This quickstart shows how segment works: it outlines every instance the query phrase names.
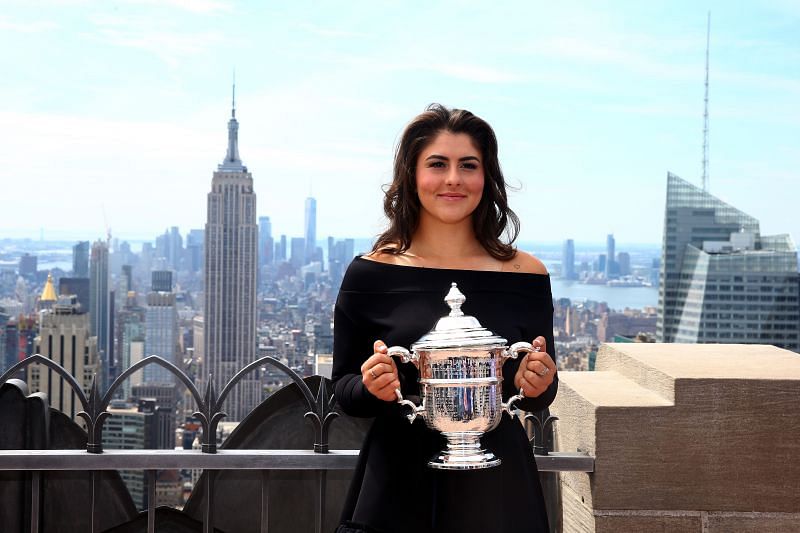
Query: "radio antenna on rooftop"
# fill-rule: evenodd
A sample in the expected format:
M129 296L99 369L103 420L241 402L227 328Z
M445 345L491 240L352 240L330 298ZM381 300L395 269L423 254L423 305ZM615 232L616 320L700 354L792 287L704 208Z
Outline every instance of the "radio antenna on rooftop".
M708 153L709 151L709 115L708 111L709 95L709 58L710 36L710 10L707 19L707 41L706 52L705 75L704 117L703 138L702 182L703 191L708 191L709 171L708 173L709 159Z

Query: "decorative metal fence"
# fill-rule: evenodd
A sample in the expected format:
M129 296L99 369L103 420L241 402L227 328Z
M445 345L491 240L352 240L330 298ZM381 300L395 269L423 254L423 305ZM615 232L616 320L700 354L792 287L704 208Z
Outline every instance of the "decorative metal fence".
M359 450L329 450L328 435L331 422L339 415L334 410L336 398L327 390L326 379L322 379L315 395L300 375L274 357L262 357L243 368L226 383L218 396L211 376L202 396L190 377L173 364L158 356L149 356L128 368L116 378L101 396L95 379L87 396L78 382L67 370L52 360L37 354L20 361L0 376L0 386L27 366L37 363L46 366L61 377L72 388L83 409L77 415L85 421L87 428L86 450L0 450L0 471L30 471L30 532L40 532L42 473L49 471L75 471L91 473L91 533L95 533L98 472L112 470L142 470L146 473L147 507L147 532L154 532L156 521L156 474L158 470L203 469L207 474L204 490L203 533L213 532L214 479L217 472L227 470L260 470L260 532L268 532L270 474L279 470L315 471L317 483L314 528L318 533L323 530L326 477L329 471L354 469ZM103 450L102 439L103 423L110 414L107 409L115 393L132 374L150 364L160 365L173 374L187 389L198 407L193 414L202 427L201 450ZM309 420L314 430L313 450L250 450L218 449L217 426L226 415L221 408L229 393L244 376L264 366L272 366L283 372L299 388L306 406L305 418ZM531 441L540 472L573 471L592 472L595 458L579 453L548 452L545 438L556 417L528 415L524 418L534 427Z

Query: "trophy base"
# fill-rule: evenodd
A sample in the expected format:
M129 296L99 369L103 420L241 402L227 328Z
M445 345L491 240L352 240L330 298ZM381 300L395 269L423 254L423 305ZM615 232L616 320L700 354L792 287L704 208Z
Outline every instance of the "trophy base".
M447 450L442 451L428 463L429 468L448 470L468 470L489 468L501 465L501 460L491 452L481 448L480 439L482 432L453 432L443 434L447 439Z

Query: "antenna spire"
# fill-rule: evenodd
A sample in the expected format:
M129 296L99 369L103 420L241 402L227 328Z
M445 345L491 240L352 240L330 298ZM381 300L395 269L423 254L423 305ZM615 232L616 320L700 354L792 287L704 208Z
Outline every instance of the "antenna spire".
M241 172L247 172L247 168L243 165L239 155L238 146L238 122L235 116L235 71L234 69L232 88L232 108L231 117L228 122L228 144L226 156L222 164L218 166L218 170L222 171Z
M708 112L709 92L709 59L710 37L710 10L707 17L707 38L705 72L705 85L704 108L703 146L702 175L702 186L704 191L708 191L708 185L709 175L708 171L709 161L708 153L709 149L709 142L708 138L709 130L709 116Z
M235 118L235 69L233 70L232 93L232 118Z

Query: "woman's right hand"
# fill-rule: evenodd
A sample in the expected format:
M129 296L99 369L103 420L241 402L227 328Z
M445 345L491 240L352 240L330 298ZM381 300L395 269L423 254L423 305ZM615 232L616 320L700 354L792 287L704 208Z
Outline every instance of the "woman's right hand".
M387 347L384 342L380 340L376 340L373 347L374 353L361 366L362 381L366 387L368 391L376 397L384 401L397 401L397 396L395 390L400 388L400 384L397 367L393 359L387 355Z

